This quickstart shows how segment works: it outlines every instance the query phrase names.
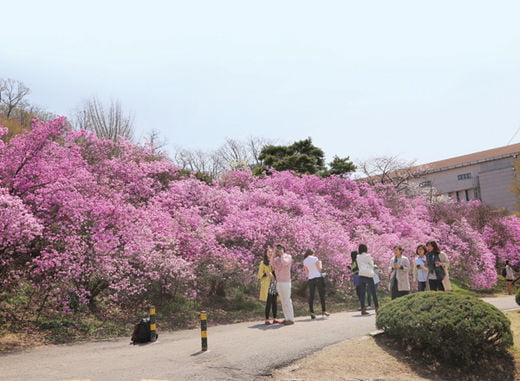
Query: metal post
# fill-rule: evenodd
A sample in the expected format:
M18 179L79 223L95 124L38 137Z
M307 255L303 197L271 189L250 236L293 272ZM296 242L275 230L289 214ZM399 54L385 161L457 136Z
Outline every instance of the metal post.
M152 306L151 305L149 314L150 324L150 341L154 342L157 338L156 327L156 310L154 306Z
M207 315L205 311L201 311L200 315L201 327L201 337L202 351L207 351L208 347L207 336Z

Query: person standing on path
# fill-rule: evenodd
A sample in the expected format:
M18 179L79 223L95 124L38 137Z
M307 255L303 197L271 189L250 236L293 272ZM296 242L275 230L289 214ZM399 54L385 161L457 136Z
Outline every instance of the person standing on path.
M405 249L398 245L394 247L394 257L391 259L389 268L391 283L390 281L391 296L392 300L399 297L409 294L410 290L409 274L410 270L410 263L408 259L402 255Z
M321 272L322 270L322 262L316 257L313 249L307 249L304 255L304 260L303 262L305 271L308 277L309 293L309 299L308 299L310 315L312 319L316 318L313 307L314 298L316 289L317 287L322 309L322 315L327 316L331 315L326 311L325 298L325 283Z
M359 295L360 299L361 311L362 316L370 314L366 311L365 304L365 298L366 290L371 293L373 298L375 307L375 311L377 312L379 307L377 295L375 290L374 279L374 263L371 255L367 253L368 250L366 244L360 244L358 250L358 254L356 260L359 270L359 275L360 291Z
M285 320L281 324L288 325L294 324L294 314L291 296L291 268L293 261L291 255L287 254L283 245L277 244L272 262L272 266L276 274L277 280L277 291L280 297Z
M423 245L419 245L416 249L417 256L414 261L413 276L414 282L417 282L417 287L419 292L426 291L427 282L428 278L428 268L427 263L426 256L427 248Z
M271 324L269 320L269 316L272 309L273 320L273 324L279 323L277 319L277 300L278 294L276 288L276 278L270 264L273 254L273 250L272 246L268 245L265 251L263 260L260 264L257 276L260 280L261 285L259 299L262 301L266 302L265 311L265 324L267 325Z
M358 253L357 251L352 251L351 253L351 257L352 261L351 265L346 267L352 272L352 280L356 291L356 295L357 295L359 300L360 300L360 296L359 277L359 269L356 260Z
M509 260L506 260L505 266L506 276L505 275L506 280L508 295L512 295L513 294L512 290L514 277L514 272L510 264Z

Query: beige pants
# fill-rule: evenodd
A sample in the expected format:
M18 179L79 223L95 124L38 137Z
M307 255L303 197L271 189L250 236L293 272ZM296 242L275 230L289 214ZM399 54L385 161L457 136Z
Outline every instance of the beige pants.
M291 296L291 282L277 282L277 290L280 297L282 308L284 315L285 320L294 321L294 314L292 301Z

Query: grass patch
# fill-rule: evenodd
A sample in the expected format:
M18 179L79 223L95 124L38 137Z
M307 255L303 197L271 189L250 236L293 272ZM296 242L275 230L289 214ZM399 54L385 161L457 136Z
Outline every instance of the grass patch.
M511 328L513 335L513 339L514 345L512 351L512 353L515 358L516 367L519 372L518 376L520 377L520 310L515 310L511 311L506 311L504 312L511 322Z

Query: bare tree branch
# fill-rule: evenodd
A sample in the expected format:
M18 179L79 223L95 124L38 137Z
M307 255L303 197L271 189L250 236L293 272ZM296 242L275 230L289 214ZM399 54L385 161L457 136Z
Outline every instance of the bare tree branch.
M409 161L401 159L397 156L386 156L382 157L376 157L360 163L358 167L366 177L364 180L372 185L379 183L386 184L393 184L399 192L405 192L409 186L409 181L416 177L421 170L421 167L415 165L415 161Z
M99 138L103 138L115 141L122 136L132 141L134 135L133 118L132 116L124 114L120 102L111 100L110 104L107 109L100 100L94 97L86 101L80 111L76 113L74 120L77 128L94 131Z
M11 79L0 79L0 104L6 109L5 114L8 119L16 108L23 109L28 103L23 99L30 93L30 89L22 82Z

